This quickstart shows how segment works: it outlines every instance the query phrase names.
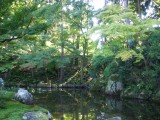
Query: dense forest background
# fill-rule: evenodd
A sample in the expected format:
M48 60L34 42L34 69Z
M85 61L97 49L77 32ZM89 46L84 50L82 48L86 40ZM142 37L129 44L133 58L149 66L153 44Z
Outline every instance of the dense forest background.
M97 90L104 90L109 79L121 81L123 82L125 90L130 91L143 92L151 95L157 92L160 84L160 18L160 0L151 1L153 0L105 0L104 7L100 9L95 10L91 0L5 0L1 0L0 3L0 77L4 78L7 85L36 85L40 82L59 85L65 85L69 84L76 85L84 85ZM98 38L93 40L96 36L100 36Z

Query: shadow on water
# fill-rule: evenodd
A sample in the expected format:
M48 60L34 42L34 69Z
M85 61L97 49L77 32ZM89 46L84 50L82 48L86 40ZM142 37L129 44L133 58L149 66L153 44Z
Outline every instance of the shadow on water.
M105 96L103 93L97 92L99 93L92 92L85 90L76 89L46 90L40 88L36 90L32 90L34 93L35 104L36 104L49 110L53 116L55 120L104 120L115 117L118 117L122 120L160 120L160 105L154 104L156 103L151 103L140 100L122 100L118 98L113 98ZM114 119L116 120L120 120L120 119Z

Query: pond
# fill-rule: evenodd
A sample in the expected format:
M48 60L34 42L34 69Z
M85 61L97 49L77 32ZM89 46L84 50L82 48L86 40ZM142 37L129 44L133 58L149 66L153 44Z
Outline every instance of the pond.
M117 117L122 119L120 120L160 120L160 105L156 104L157 103L152 103L140 100L124 100L117 98L109 97L100 92L91 92L87 90L75 89L69 89L49 90L40 88L36 90L37 91L32 90L34 93L35 104L36 104L49 110L53 116L54 120L106 120L110 118ZM120 119L116 119L114 120L118 120Z

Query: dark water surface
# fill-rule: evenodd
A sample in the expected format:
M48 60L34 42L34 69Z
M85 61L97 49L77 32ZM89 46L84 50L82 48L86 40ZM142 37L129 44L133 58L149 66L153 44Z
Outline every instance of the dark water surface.
M35 104L36 104L49 110L52 115L53 115L54 119L55 120L106 120L113 117L118 117L122 119L120 120L160 120L160 105L154 103L137 100L122 100L105 96L103 93L99 92L90 92L86 90L69 89L57 90L44 90L40 88L36 90L37 91L31 90L36 93L34 93Z

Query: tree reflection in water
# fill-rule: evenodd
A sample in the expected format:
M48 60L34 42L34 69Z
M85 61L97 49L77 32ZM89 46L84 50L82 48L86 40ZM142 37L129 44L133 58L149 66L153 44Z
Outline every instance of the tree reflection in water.
M103 93L99 92L90 92L86 90L74 89L69 89L53 90L49 90L49 91L41 89L42 90L37 90L34 94L35 104L36 104L49 110L52 114L54 118L54 120L105 120L107 119L112 120L110 119L117 116L117 120L121 120L119 119L126 120L160 120L160 105L154 104L156 103L151 103L143 101L133 100L121 100L120 98L116 98L105 96Z

